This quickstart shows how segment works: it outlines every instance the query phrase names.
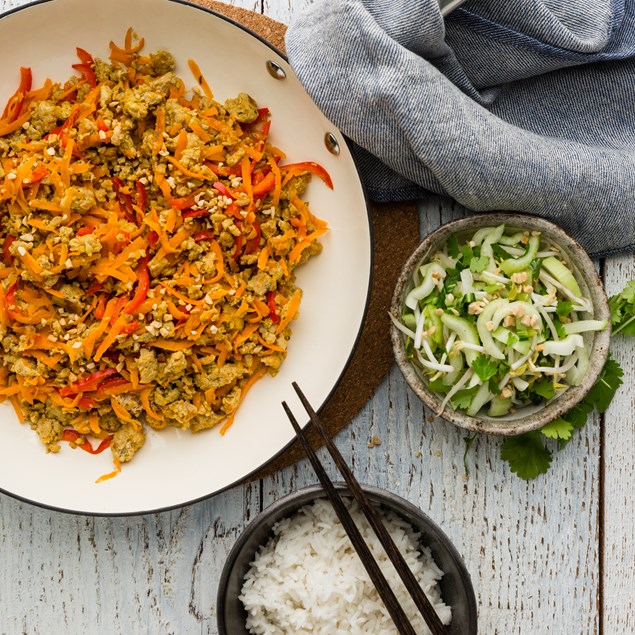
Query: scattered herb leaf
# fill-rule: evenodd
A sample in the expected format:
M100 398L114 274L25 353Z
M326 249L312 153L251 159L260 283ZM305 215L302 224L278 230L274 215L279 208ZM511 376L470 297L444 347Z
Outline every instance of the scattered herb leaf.
M541 429L541 433L547 438L556 439L567 441L571 438L572 433L574 429L573 425L569 422L561 417L560 417L547 424Z
M486 256L480 256L478 257L473 257L470 262L469 268L471 272L476 273L480 273L484 271L491 260Z
M609 301L612 316L613 336L621 332L627 335L635 335L635 281L630 281L622 291L622 292L611 297Z
M498 373L498 362L487 355L480 353L474 360L471 367L482 381L487 381Z
M459 245L457 237L453 234L448 238L447 245L448 253L450 257L455 259L458 258L460 252Z
M594 405L597 410L601 413L605 412L613 398L617 390L622 383L623 370L613 359L609 357L599 377L585 398L585 401Z
M466 475L469 475L469 470L467 464L467 457L478 435L476 433L471 436L464 437L465 447L463 459L464 467Z
M428 383L428 388L431 392L440 393L447 393L451 388L451 386L446 385L440 378L435 380Z
M453 407L457 409L462 409L464 410L470 407L472 400L479 388L478 384L471 388L465 389L460 390L452 396L451 401Z
M550 466L552 458L552 454L545 446L542 441L538 432L534 431L517 436L506 438L502 445L501 458L509 464L511 471L515 473L521 478L525 480L530 480L535 478L539 475L547 472Z
M573 308L573 303L569 301L558 301L556 308L556 314L561 317L566 317L572 312Z
M543 398L547 400L553 398L556 392L552 381L548 379L544 379L534 383L533 388L533 392L537 394Z
M531 261L529 268L533 280L537 280L539 276L543 260L542 258L538 258Z

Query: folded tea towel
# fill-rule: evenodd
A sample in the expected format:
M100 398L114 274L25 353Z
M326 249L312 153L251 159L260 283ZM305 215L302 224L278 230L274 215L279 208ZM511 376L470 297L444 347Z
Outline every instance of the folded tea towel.
M471 210L509 210L536 214L555 222L571 233L595 256L635 250L635 0L468 0L443 20L436 0L333 0L312 2L292 21L285 40L291 65L310 95L330 120L352 140L362 176L371 199L382 202L416 198L426 190L449 195Z

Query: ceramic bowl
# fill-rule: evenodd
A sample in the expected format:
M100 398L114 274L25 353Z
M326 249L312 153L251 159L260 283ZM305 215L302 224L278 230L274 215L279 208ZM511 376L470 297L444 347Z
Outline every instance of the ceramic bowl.
M587 374L581 384L566 391L545 404L520 408L513 414L495 418L482 415L472 416L447 406L440 416L444 419L470 431L508 436L516 435L538 429L563 414L582 400L598 378L609 353L611 315L606 294L593 262L579 244L558 226L541 218L522 215L498 213L472 215L440 226L426 237L405 264L398 278L390 309L392 317L400 318L405 296L409 291L413 272L443 246L451 235L469 237L482 227L497 226L503 223L511 230L540 231L544 237L562 250L585 297L592 301L594 319L607 320L608 326L604 331L584 333L585 343L589 352L589 366ZM443 400L437 393L431 392L421 374L408 357L405 347L406 337L393 325L391 329L392 344L397 364L408 384L421 400L435 413L439 412Z
M440 528L422 511L407 501L390 492L366 485L361 485L371 502L381 505L385 510L394 512L411 524L416 531L421 533L421 543L429 548L436 563L444 573L439 583L441 594L445 603L452 607L452 620L447 630L447 635L475 635L477 631L477 616L475 595L469 574L458 551ZM327 495L320 485L313 485L288 495L274 503L253 520L239 537L228 557L220 578L217 600L218 635L248 635L245 624L247 616L239 597L245 576L259 547L265 544L272 534L272 527L276 522L297 512L301 507ZM336 488L344 495L351 495L345 483L336 483Z

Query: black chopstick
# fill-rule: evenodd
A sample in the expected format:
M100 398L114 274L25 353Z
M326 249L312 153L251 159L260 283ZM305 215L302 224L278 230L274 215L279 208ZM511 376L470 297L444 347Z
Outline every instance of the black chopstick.
M309 416L312 423L322 438L328 451L345 480L358 504L374 531L400 577L433 635L443 635L447 631L417 580L390 536L377 511L368 499L334 443L325 430L318 416L297 384L293 381L292 385ZM310 459L312 454L316 461L310 460L317 471L316 463L324 473L318 459L299 426L294 427ZM339 497L331 484L332 491Z
M282 402L283 407L300 441L303 446L324 489L338 517L351 541L363 564L386 607L400 635L417 635L402 608L354 522L347 509L321 464L319 460L286 402Z

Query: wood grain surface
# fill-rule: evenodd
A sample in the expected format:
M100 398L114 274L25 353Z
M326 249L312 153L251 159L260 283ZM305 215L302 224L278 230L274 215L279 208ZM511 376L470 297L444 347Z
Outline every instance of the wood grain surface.
M476 589L479 607L479 632L485 635L626 635L635 632L635 552L633 544L635 467L633 457L635 443L633 342L617 338L613 350L625 371L625 384L603 419L592 420L554 460L549 473L528 484L513 476L499 458L500 439L481 437L467 457L468 476L463 468L464 432L440 420L428 420L429 415L394 367L379 389L348 426L334 438L360 481L391 489L422 508L443 527L463 554ZM228 552L241 530L260 510L287 493L316 481L306 460L296 465L208 500L177 511L132 518L95 518L51 513L0 494L0 631L3 635L70 634L216 634L215 596L219 574ZM447 199L431 196L420 203L422 234L464 212ZM263 0L232 3L286 23L311 0ZM627 257L601 263L609 294L619 290L626 280L635 278L635 259ZM19 0L0 0L0 11L26 3ZM369 449L369 440L376 435L382 444Z

